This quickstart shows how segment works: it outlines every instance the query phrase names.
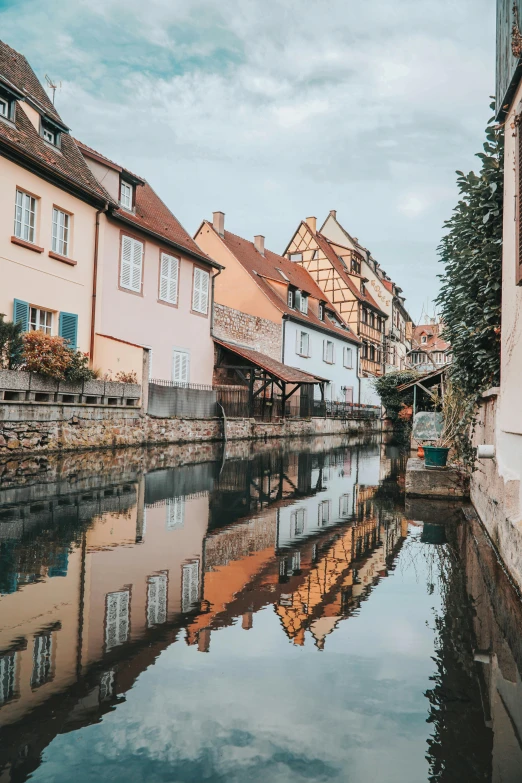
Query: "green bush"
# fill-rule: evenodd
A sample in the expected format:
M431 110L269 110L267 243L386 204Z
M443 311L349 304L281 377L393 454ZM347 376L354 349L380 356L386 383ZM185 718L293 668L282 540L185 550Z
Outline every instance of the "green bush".
M413 401L413 390L409 390L401 395L397 390L398 387L418 377L419 373L413 370L404 370L386 374L374 381L374 386L379 396L388 416L393 422L398 423L401 421L399 414L405 405L411 405Z
M20 324L11 322L6 322L4 314L0 313L0 369L15 369L21 366L23 362L23 345L22 328Z

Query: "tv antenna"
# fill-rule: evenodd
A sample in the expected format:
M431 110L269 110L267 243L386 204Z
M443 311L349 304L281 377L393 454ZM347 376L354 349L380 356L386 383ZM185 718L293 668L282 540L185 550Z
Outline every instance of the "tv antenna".
M53 82L53 80L46 74L45 76L49 89L52 90L52 100L53 106L55 103L55 97L56 91L57 89L62 87L62 82L60 81L59 83Z

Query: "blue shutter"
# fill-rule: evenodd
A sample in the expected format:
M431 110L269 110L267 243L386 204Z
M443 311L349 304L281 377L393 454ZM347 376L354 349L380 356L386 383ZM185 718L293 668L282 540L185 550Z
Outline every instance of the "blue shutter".
M61 312L59 316L59 335L69 342L69 346L75 350L77 347L77 339L78 317L77 315L64 312Z
M14 300L13 315L13 322L22 324L22 331L29 331L29 303L21 300L16 299Z

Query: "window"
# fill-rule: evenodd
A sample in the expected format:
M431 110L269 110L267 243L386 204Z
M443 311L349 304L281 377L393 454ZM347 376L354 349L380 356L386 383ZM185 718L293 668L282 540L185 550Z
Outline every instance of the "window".
M178 289L179 267L179 259L171 256L165 253L161 253L160 260L160 272L159 295L160 300L173 304L178 304Z
M9 118L10 114L10 105L8 101L4 98L0 97L0 116L2 116L6 118Z
M182 569L182 585L181 608L182 614L191 611L197 604L199 596L199 562L195 561L184 565Z
M353 349L350 347L345 347L344 350L344 359L343 363L345 368L350 369L353 367Z
M31 688L35 689L52 680L52 632L35 636L33 650L33 666L31 680Z
M120 202L121 206L128 210L132 210L133 204L133 186L123 180L121 180L120 185Z
M298 334L298 338L297 353L302 356L307 358L310 356L309 345L309 334L301 331L296 334Z
M140 241L122 234L121 245L120 285L120 286L136 293L141 293L142 279L143 253L143 245Z
M130 592L126 590L106 594L106 617L105 640L107 652L113 648L126 642L129 634Z
M293 574L298 573L301 569L301 552L296 552L292 554L291 563L291 571Z
M361 316L362 323L367 323L368 317L367 311L364 307L363 309L362 307Z
M350 500L350 494L345 494L340 497L339 506L339 516L342 518L346 518L351 515Z
M41 331L48 335L52 335L52 312L38 308L30 307L29 328L30 331Z
M182 528L184 524L184 518L185 502L183 498L170 498L166 500L166 529L169 531Z
M52 229L52 250L56 253L63 256L68 256L69 238L69 227L70 215L56 208L53 208Z
M308 314L308 297L305 293L301 293L300 300L300 304L299 308L302 314Z
M190 377L190 355L188 351L176 349L173 349L172 379L174 383L188 384Z
M207 271L195 266L194 271L193 287L192 308L194 312L200 313L206 315L208 314L209 286L210 275Z
M288 291L288 295L287 299L288 305L291 308L295 307L294 306L294 292L293 290L289 288Z
M296 253L290 253L289 256L289 260L293 262L298 262L303 260L303 256L301 251Z
M167 616L167 586L168 582L166 573L162 573L153 576L149 576L147 580L147 624L149 628L166 622Z
M325 310L324 305L323 303L319 303L319 318L322 322L324 319L324 314Z
M291 529L294 535L299 535L303 534L305 526L306 514L306 509L297 509L291 512Z
M331 500L324 500L319 503L318 512L318 517L319 525L324 525L330 521L331 511Z
M17 658L17 651L4 654L0 657L0 707L4 704L15 698L16 692L16 680Z
M349 404L353 404L353 394L354 390L353 387L345 387L345 403Z
M46 141L51 144L55 145L56 143L56 132L52 131L47 128L43 127L42 131L42 135L45 141Z
M351 267L353 273L360 274L361 272L361 266L359 261L353 257L352 256Z
M428 343L427 342L427 337L426 335L422 335L421 339L421 343L424 344Z
M277 268L277 270L279 273L283 278L285 280L288 282L289 282L289 278L287 276L281 269Z
M16 194L14 232L15 237L34 243L35 239L36 209L36 199L23 191L17 190Z
M326 339L323 344L323 359L326 363L333 364L334 362L334 343Z
M375 361L375 346L372 344L370 344L369 347L369 358L371 361Z

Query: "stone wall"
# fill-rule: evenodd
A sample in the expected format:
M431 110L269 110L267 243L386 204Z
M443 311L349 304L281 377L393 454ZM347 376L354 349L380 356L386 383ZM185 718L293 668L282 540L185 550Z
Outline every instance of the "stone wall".
M213 331L216 338L243 344L261 352L281 362L282 352L282 325L269 320L247 314L220 304L214 303L214 318Z
M504 454L508 455L509 435L500 431L497 425L497 401L498 389L490 389L483 397L476 423L473 441L475 446L482 445L494 445L497 453L496 459L483 459L477 460L471 479L471 500L481 520L497 549L508 571L518 587L522 590L522 524L520 500L520 482L513 471L516 461L516 455L512 455L510 460L504 458L506 464L503 471L501 463Z
M121 446L138 446L162 443L193 443L223 440L223 421L219 419L163 419L147 416L139 409L123 406L102 407L98 406L18 402L4 403L0 404L0 456L82 450L97 448L115 448ZM380 432L380 421L347 421L332 419L290 420L274 423L257 422L251 419L227 419L226 441L249 439L265 439L363 432Z

